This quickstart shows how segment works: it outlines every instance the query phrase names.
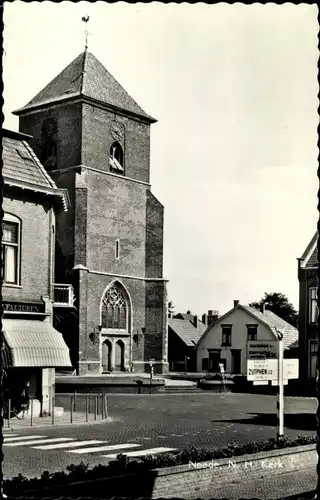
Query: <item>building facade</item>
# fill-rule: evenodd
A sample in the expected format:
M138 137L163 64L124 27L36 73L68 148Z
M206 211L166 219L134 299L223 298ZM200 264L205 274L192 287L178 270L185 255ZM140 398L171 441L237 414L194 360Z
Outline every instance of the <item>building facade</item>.
M57 328L64 333L66 340L71 347L73 365L79 374L129 370L136 371L149 370L149 359L153 360L155 373L167 372L167 340L166 281L163 277L163 207L151 192L150 179L150 125L157 121L145 113L95 57L86 50L73 61L28 104L14 113L19 116L20 131L32 135L31 144L57 186L68 190L71 206L67 213L61 213L57 218L56 245L56 283L74 286L76 315L62 310L57 313Z
M315 379L317 374L317 359L318 341L317 337L318 305L318 297L317 295L319 283L318 278L318 263L317 248L318 234L316 233L303 254L298 260L299 299L299 339L300 379L303 381L310 379Z
M238 301L234 301L234 307L228 312L215 321L207 328L198 342L197 347L197 372L207 371L215 373L219 373L219 363L223 364L226 373L241 375L246 375L247 369L247 346L249 341L260 341L265 342L277 340L276 328L284 331L284 341L285 357L292 357L289 353L290 347L296 345L298 338L298 330L270 311L264 309L261 311L249 306L241 305Z
M3 199L2 246L2 306L3 310L2 325L3 341L1 362L5 372L4 386L15 395L22 391L26 382L30 388L30 393L41 405L39 412L49 411L51 395L54 390L54 376L55 368L71 368L69 352L61 334L53 328L55 239L56 215L68 209L68 197L65 191L58 189L41 164L28 144L30 137L19 133L3 129Z

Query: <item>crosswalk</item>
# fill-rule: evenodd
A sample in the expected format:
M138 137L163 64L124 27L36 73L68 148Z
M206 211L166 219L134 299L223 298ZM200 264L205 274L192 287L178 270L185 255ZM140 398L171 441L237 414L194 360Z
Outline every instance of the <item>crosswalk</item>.
M66 453L79 454L77 455L98 454L102 457L109 459L115 459L119 453L123 453L129 457L136 458L144 456L149 454L154 455L167 452L176 451L176 448L161 447L143 448L146 443L142 444L134 443L115 443L113 444L108 441L94 440L77 440L76 438L66 437L51 438L42 434L32 435L21 435L3 431L3 447L7 448L24 447L29 447L36 450L47 451L61 450Z

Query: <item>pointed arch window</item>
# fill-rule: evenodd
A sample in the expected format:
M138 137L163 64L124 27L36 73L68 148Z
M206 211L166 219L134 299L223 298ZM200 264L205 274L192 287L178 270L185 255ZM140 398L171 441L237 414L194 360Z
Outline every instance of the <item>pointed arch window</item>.
M112 287L108 289L104 298L102 302L102 328L112 329L117 330L126 330L127 332L128 327L129 305L127 300L126 295L121 285L116 283Z
M121 146L118 141L115 141L111 146L110 150L109 161L110 171L114 173L120 174L124 175L123 160L123 150Z

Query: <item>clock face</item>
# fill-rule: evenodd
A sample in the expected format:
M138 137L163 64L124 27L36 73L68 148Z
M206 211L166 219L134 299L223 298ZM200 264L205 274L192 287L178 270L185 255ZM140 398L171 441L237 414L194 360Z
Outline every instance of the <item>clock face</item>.
M114 140L118 140L119 141L123 139L124 135L124 129L123 125L119 122L113 121L111 125L111 134Z

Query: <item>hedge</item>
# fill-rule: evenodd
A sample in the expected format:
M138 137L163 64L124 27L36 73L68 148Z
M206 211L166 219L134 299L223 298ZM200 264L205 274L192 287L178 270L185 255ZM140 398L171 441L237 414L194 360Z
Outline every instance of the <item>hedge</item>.
M295 439L291 439L286 436L272 438L264 442L253 442L240 446L236 444L230 444L225 448L213 450L199 449L192 447L186 449L180 452L173 452L155 456L147 455L138 460L131 460L124 454L119 454L116 460L110 461L108 465L98 465L91 469L87 465L82 462L77 465L71 465L66 468L66 471L51 473L47 471L43 472L40 478L27 479L21 474L13 478L4 481L4 491L7 496L18 497L22 495L27 496L34 496L36 490L38 497L46 496L45 492L42 488L60 486L81 481L99 479L118 476L131 473L142 473L152 469L188 464L190 461L195 462L214 460L249 454L310 444L318 442L316 436L306 436L300 435Z

